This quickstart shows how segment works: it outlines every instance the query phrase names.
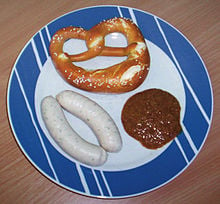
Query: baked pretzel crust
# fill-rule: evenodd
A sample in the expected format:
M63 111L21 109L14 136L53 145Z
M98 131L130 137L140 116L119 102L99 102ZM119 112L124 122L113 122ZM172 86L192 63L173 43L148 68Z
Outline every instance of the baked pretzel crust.
M70 84L77 88L88 91L93 92L116 93L121 93L130 91L136 89L145 79L148 73L150 62L149 52L143 36L139 29L131 20L123 18L114 18L102 22L96 25L87 31L82 28L70 26L59 30L53 35L50 45L50 55L57 70L64 79ZM117 64L106 68L93 70L87 70L74 64L73 62L82 61L90 59L97 56L127 56L126 60ZM86 52L74 55L70 55L63 52L63 46L65 42L72 38L85 40L88 48ZM127 47L105 47L105 37L108 33L118 32L121 33L126 37L128 45Z

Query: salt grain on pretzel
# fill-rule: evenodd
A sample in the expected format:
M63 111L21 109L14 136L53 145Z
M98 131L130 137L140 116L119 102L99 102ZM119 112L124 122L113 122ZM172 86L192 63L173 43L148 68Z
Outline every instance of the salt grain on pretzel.
M61 75L67 82L75 87L88 91L94 92L121 93L131 91L138 87L146 78L149 68L150 59L148 50L144 38L139 29L131 20L123 18L114 18L102 22L96 25L88 31L81 28L70 26L57 31L52 38L50 45L50 55L56 68ZM93 70L87 70L81 67L74 65L73 62L87 60L97 56L127 56L127 60L115 65L106 68ZM74 55L70 55L63 52L63 46L65 42L72 38L85 40L88 48L86 52ZM128 47L105 47L105 37L108 33L118 32L124 34L127 39Z

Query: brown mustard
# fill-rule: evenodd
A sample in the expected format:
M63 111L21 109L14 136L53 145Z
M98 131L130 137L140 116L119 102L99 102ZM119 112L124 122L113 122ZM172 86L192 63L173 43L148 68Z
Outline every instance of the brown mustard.
M128 99L123 108L121 117L122 123L124 127L126 132L132 137L139 141L144 147L151 149L156 149L161 147L167 143L172 140L182 131L180 123L180 107L179 103L175 97L169 93L165 91L158 89L149 89L134 95Z

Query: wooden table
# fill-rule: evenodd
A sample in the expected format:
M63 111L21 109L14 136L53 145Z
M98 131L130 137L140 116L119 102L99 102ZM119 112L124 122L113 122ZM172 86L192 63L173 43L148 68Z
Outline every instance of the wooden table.
M185 0L174 1L170 0L163 0L151 1L139 0L115 1L111 0L100 1L96 0L90 1L58 1L48 0L46 1L28 0L13 1L9 0L0 2L1 15L0 13L1 38L0 45L1 49L0 62L0 92L1 96L0 107L1 109L0 126L0 203L112 203L182 203L220 203L220 154L219 150L220 142L219 136L220 132L219 124L220 118L220 54L219 44L220 22L220 1L216 0L199 0L195 1ZM7 85L11 69L19 53L28 40L43 26L55 18L67 12L83 7L93 6L99 4L116 4L133 7L147 11L156 15L169 22L182 32L192 43L201 55L207 67L212 83L214 95L214 111L212 125L207 139L200 153L190 166L178 177L168 184L152 192L132 198L116 200L104 200L91 198L76 194L66 190L55 184L46 178L34 168L24 156L16 143L10 128L7 116L6 103L6 97Z

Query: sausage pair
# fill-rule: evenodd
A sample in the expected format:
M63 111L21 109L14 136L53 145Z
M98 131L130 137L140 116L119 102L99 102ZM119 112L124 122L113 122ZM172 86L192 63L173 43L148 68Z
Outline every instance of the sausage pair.
M63 91L56 96L56 100L54 97L50 96L45 97L42 101L41 106L42 117L49 132L53 138L64 151L77 160L83 163L93 166L99 166L105 163L107 159L107 152L117 152L121 149L122 143L120 134L118 129L116 125L110 116L103 108L93 101L86 97L72 91ZM82 120L91 128L97 137L100 145L91 144L82 138L76 133L68 122L63 112L62 107Z

